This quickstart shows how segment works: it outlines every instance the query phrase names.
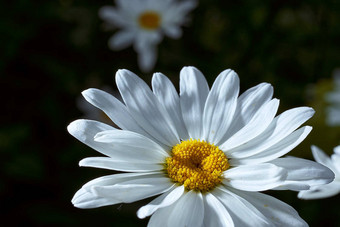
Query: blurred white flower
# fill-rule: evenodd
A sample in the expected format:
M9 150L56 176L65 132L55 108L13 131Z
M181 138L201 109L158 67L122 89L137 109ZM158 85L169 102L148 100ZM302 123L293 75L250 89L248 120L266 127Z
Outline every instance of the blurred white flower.
M326 109L327 118L326 119L327 124L331 126L340 126L340 69L336 69L333 75L334 85L334 90L326 94L325 97L326 101L331 105Z
M335 176L335 177L334 181L328 184L324 185L316 186L312 186L310 190L302 191L299 192L298 197L302 199L318 199L327 198L335 195L339 193L340 193L340 145L334 148L334 153L331 157L331 158L326 155L322 150L315 146L311 147L314 158L317 162L329 168L334 172Z
M108 43L110 48L114 50L120 50L132 45L137 53L138 55L138 62L142 71L148 72L153 69L157 59L157 46L161 41L164 35L168 36L175 39L179 38L182 34L181 26L186 22L186 16L196 5L196 0L186 0L182 1L172 0L116 0L116 7L106 6L102 7L99 11L99 15L107 24L112 25L121 29L115 35L111 37Z
M307 107L300 107L286 111L275 117L280 101L272 97L273 89L269 83L262 83L249 89L239 96L239 78L233 70L225 70L218 76L210 90L202 73L194 67L184 67L180 73L180 91L179 95L170 80L162 73L155 73L152 79L152 89L135 74L127 70L119 70L116 75L116 82L124 103L107 93L97 89L88 89L82 93L86 100L104 111L122 130L96 121L86 120L76 120L68 126L68 132L79 140L108 157L89 157L80 161L80 166L94 167L126 172L97 178L84 185L73 197L72 202L78 208L92 208L120 203L129 203L158 195L154 200L139 209L137 213L139 218L151 217L148 226L169 226L173 227L184 226L194 227L201 226L308 226L292 207L268 195L259 192L267 190L307 190L312 186L329 183L335 178L333 172L319 163L294 157L280 158L302 142L312 129L309 125L298 128L314 114L314 110Z

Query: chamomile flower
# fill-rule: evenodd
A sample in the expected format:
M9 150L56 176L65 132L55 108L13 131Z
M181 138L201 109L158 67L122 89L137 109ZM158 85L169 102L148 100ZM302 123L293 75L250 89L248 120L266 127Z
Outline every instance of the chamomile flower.
M80 161L80 166L94 167L124 172L97 178L85 184L74 196L71 203L80 208L92 208L121 203L129 203L156 196L150 203L140 208L137 213L139 219L151 216L148 226L272 226L308 226L292 207L268 195L259 192L267 190L307 190L312 186L332 182L334 173L319 163L292 157L280 158L304 140L311 130L310 126L299 127L314 114L313 108L303 107L291 109L276 116L280 100L273 98L273 87L267 83L262 83L249 89L239 96L239 78L233 70L225 70L219 75L210 89L202 73L194 67L184 67L180 73L179 95L170 80L162 73L154 73L152 80L152 89L135 74L127 70L119 70L116 75L116 83L124 102L98 89L88 89L82 93L86 100L95 106L103 110L120 129L93 120L77 120L68 125L68 131L76 138L104 155L106 157L89 157Z
M138 55L138 62L141 70L148 72L154 67L157 59L157 46L161 41L164 35L177 39L183 34L180 26L184 24L187 20L186 16L196 5L196 0L190 0L181 1L173 0L116 0L116 7L106 6L102 7L99 11L99 16L108 24L120 28L120 30L115 35L111 37L108 43L110 48L114 50L120 50L132 45L137 53Z
M331 157L331 158L326 155L321 149L314 145L311 147L314 158L317 162L329 168L335 173L335 177L334 181L328 184L324 185L314 186L309 189L311 190L301 191L299 192L298 197L302 199L318 199L327 198L335 195L340 193L340 145L334 148L334 153Z

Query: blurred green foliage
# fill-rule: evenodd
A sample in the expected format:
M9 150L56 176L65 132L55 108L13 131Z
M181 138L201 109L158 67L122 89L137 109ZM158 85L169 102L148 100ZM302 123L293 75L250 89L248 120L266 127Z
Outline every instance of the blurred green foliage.
M94 151L77 141L66 132L66 125L83 115L76 106L76 101L81 91L89 87L111 86L115 90L114 73L121 68L126 68L138 74L149 83L152 75L141 73L137 67L136 55L132 48L114 52L108 49L107 42L112 33L105 31L97 14L99 8L104 5L112 5L112 1L67 0L51 1L16 0L2 3L0 26L2 48L0 52L1 96L6 103L2 111L0 135L1 163L0 191L1 195L2 223L9 223L13 226L22 225L39 226L69 224L76 225L123 226L145 226L148 220L138 220L134 212L146 201L88 210L80 210L73 207L70 201L76 190L89 180L113 172L95 169L80 169L77 164L82 158L97 155ZM309 145L314 144L331 154L332 148L340 143L339 128L332 128L324 124L324 105L322 96L331 84L325 86L323 81L328 79L335 68L340 66L340 25L340 3L334 0L274 1L233 1L201 0L191 15L192 20L184 29L183 37L179 40L165 38L159 47L159 59L154 71L164 72L177 86L179 70L185 65L194 65L206 75L210 85L223 69L232 68L240 75L242 91L263 81L273 83L276 98L281 99L280 111L303 105L310 105L318 111L315 117L307 123L315 127L310 136L289 154L312 159ZM280 199L292 205L311 226L339 226L339 195L330 199L311 201L297 200L295 192L269 192ZM312 87L314 91L312 98L305 94L308 87Z

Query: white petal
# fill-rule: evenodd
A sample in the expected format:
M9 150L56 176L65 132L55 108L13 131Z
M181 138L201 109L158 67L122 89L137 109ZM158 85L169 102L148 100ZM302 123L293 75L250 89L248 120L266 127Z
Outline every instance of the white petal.
M340 97L340 92L338 91L332 91L334 92L329 92L325 94L325 100L330 103L339 103Z
M116 124L122 129L131 131L139 133L148 137L152 137L142 128L141 128L128 111L125 105L116 98L108 93L98 89L91 88L86 90L81 93L87 101L96 107L104 111L107 116Z
M202 194L199 192L190 191L186 193L174 204L172 212L169 214L168 225L169 226L183 226L194 227L201 226L203 223L204 214L204 210Z
M238 98L236 111L234 115L234 119L228 131L224 136L223 142L229 138L229 137L233 135L250 121L258 110L260 110L261 106L263 105L271 99L273 94L273 88L270 84L266 83L262 83L258 85L249 89L240 95L240 97Z
M174 39L177 39L181 37L182 35L182 31L180 27L176 25L166 25L168 26L163 26L163 30L166 35Z
M118 7L123 9L126 10L130 9L134 4L135 2L135 4L139 1L131 1L121 0L117 0L115 1Z
M337 175L338 173L340 177L340 154L334 153L331 157L332 162L334 167L334 169L332 169Z
M338 182L332 182L332 183L325 185L312 187L310 190L300 191L297 198L309 200L310 199L320 199L327 198L331 197L340 193L340 183Z
M233 155L233 157L237 157L239 158L253 154L259 153L264 150L281 141L295 130L302 124L309 119L313 115L315 111L311 108L305 107L299 107L301 108L296 108L286 111L275 118L274 119L264 132L247 143L229 151L228 153Z
M262 214L251 204L246 200L237 194L238 191L234 190L232 191L228 188L218 187L212 191L213 195L222 202L222 203L227 209L232 219L235 226L250 227L257 226L264 226L271 227L271 221Z
M159 104L159 102L146 83L136 75L131 72L127 70L119 70L116 75L116 82L122 96L130 113L137 122L151 135L159 141L167 146L171 147L175 144L179 143L179 137L173 125L169 116L164 107Z
M142 71L146 73L150 72L154 67L156 63L157 59L157 48L153 46L149 45L147 47L140 49L137 51L138 55L138 64L141 70Z
M287 178L283 185L281 185L274 189L279 190L295 190L308 189L312 186L330 183L334 178L334 173L329 169L318 163L312 161L299 158L291 157L283 158L276 159L270 162L271 163L277 166L285 169L288 173Z
M239 79L236 73L230 69L224 71L218 76L213 85L208 95L205 105L203 115L203 130L202 139L211 143L218 144L220 140L227 131L233 119L233 118L237 103L237 99L239 91Z
M116 199L112 198L108 198L100 197L94 194L90 191L85 190L87 189L82 188L81 189L77 191L72 200L73 205L78 208L88 209L91 208L95 208L120 203L120 201Z
M188 131L190 137L196 139L201 137L201 126L202 118L205 102L209 92L209 88L206 80L202 73L197 69L193 67L184 67L180 73L180 101L183 119L186 127Z
M176 187L175 189L160 196L155 199L148 204L140 208L137 212L137 216L142 219L153 214L156 211L161 208L163 208L171 205L175 202L183 195L184 191L184 186L178 186L180 187Z
M107 22L107 23L115 25L120 27L124 27L129 24L128 23L128 22L122 14L113 7L111 6L104 6L100 8L98 13L99 17Z
M179 97L177 92L174 86L168 78L164 75L160 73L155 73L153 76L152 81L152 85L153 91L159 102L166 109L173 121L179 135L182 140L184 140L188 139L188 133L184 125L184 122L182 117Z
M108 44L110 49L115 50L121 50L128 47L129 46L133 43L135 35L135 32L131 30L123 30L118 32L109 39Z
M107 130L114 130L116 129L111 126L107 125L103 123L91 120L76 120L69 124L67 128L68 132L80 141L97 151L103 154L108 155L111 151L111 149L112 145L108 144L101 143L94 141L94 136L99 132Z
M221 150L225 150L226 151L246 143L251 140L253 139L264 131L272 121L275 116L278 109L279 104L279 100L275 99L273 99L262 106L259 111L255 114L251 121L247 124L241 129L232 136L226 141L219 146Z
M178 26L186 22L185 20L188 13L190 11L195 7L196 7L197 3L196 1L188 0L189 1L184 1L178 2L175 4L170 5L166 11L164 11L164 19L166 23L168 23L177 24Z
M109 156L116 160L128 162L130 161L132 162L155 163L164 163L165 158L169 156L167 152L163 148L153 141L139 134L133 132L122 130L108 130L96 134L94 140L102 143L111 145L111 151L109 154Z
M298 214L292 207L285 203L275 198L265 194L254 192L239 192L239 195L248 201L253 205L264 215L272 222L272 226L286 226L303 227L307 227L308 225Z
M176 5L175 5L177 9L179 15L180 14L186 14L190 11L194 9L197 5L197 1L196 1L186 0L188 1L183 1L179 3Z
M172 205L156 210L156 211L151 217L149 221L147 226L150 227L158 227L163 226L170 227L172 227L167 224L169 219L169 214L173 211L174 205L173 203Z
M234 227L234 224L232 219L229 213L225 207L223 205L215 196L210 193L207 193L204 197L203 195L204 201L204 226L225 227Z
M163 169L165 168L162 164L152 163L148 163L138 162L138 157L134 162L128 161L114 160L114 159L107 157L90 157L88 158L83 159L79 162L79 166L89 167L100 168L119 171L130 172L140 172L159 171Z
M137 35L134 45L134 48L136 52L140 53L141 51L145 51L148 49L153 48L155 52L156 51L156 47L160 42L162 39L162 34L158 31L157 30L151 31L146 31L140 30L138 34Z
M95 186L108 186L123 182L141 178L153 178L156 176L158 176L158 174L153 172L150 172L146 173L126 173L114 174L100 177L92 180L86 183L82 188L83 188L89 191Z
M282 184L285 179L286 179L287 173L284 169L268 163L260 163L262 164L240 166L229 169L223 173L223 178L224 176L223 183L229 186L235 188L247 191L261 191L270 189L278 186Z
M340 124L340 107L334 106L330 106L326 108L327 117L326 118L326 123L330 126L339 126Z
M340 144L338 147L337 145L334 149L334 152L335 154L340 155Z
M241 158L237 158L231 159L230 164L233 165L238 166L236 165L252 164L270 161L282 156L286 154L298 145L305 139L312 129L313 128L309 126L305 126L297 130L271 147L258 153L252 156L252 152L249 152L249 157ZM236 153L234 154L228 156L232 158ZM247 153L242 153L245 154Z
M171 189L173 183L166 177L161 174L155 175L154 177L142 178L132 180L118 183L114 185L106 186L93 186L92 191L97 195L101 197L112 198L119 200L123 203L129 203L144 199L153 196L163 193Z
M73 197L72 202L76 207L83 208L92 208L121 203L121 199L103 197L99 196L91 190L95 186L102 186L113 185L117 183L140 178L154 177L156 173L125 173L123 174L116 174L100 177L90 181L83 186Z
M314 157L315 160L319 163L325 166L333 169L333 164L329 156L326 155L321 149L316 146L312 145L311 147L312 153Z

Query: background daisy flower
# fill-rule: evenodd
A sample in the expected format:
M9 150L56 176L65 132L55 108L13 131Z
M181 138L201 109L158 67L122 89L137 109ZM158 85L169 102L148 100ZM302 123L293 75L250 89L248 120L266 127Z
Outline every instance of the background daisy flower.
M93 120L77 120L68 125L68 131L79 140L107 157L88 157L80 161L80 166L94 167L124 172L94 179L83 186L73 197L72 202L78 208L92 208L121 203L129 203L146 198L160 195L137 211L138 218L151 216L148 226L308 226L292 207L268 195L258 192L271 189L276 190L306 190L313 186L331 182L334 178L333 172L321 164L307 160L292 157L280 158L304 140L311 130L310 126L299 127L314 114L313 108L301 107L288 110L275 117L280 101L272 97L273 89L269 83L263 83L249 89L239 96L239 78L233 70L226 70L219 74L210 90L202 73L194 67L184 67L180 73L180 95L167 77L160 73L155 73L152 79L152 89L135 74L127 70L119 70L116 75L116 82L124 103L107 93L97 89L88 89L82 93L86 100L95 106L103 110L121 130Z
M186 22L186 16L196 5L196 1L192 0L181 1L173 0L116 0L116 7L106 6L102 7L99 11L99 15L106 23L120 28L121 30L111 37L108 43L110 48L114 50L120 50L132 45L137 53L138 55L138 63L142 71L150 71L155 65L157 58L157 46L161 41L164 35L177 39L182 35L182 32L180 26Z
M331 158L326 155L323 151L316 146L312 145L314 146L311 146L313 156L317 162L329 168L335 173L335 177L334 181L326 185L314 186L309 190L299 192L298 197L302 199L318 199L327 198L335 195L339 193L340 193L340 146L335 147L334 149L334 153L331 157Z

